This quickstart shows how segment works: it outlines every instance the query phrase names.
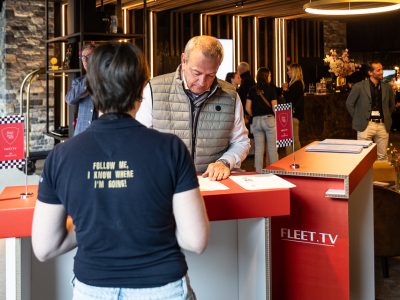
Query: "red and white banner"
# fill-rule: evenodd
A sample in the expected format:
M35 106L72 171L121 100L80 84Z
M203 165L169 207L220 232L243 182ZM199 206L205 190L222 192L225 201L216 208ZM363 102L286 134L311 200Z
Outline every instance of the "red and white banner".
M290 191L291 205L291 211L290 216L271 218L272 278L272 300L312 300L316 299L333 300L350 300L349 226L349 208L348 200L328 198L325 194L328 188L343 189L343 182L339 179L281 176L297 186Z
M17 168L21 167L25 164L24 153L24 117L20 115L9 115L11 116L0 117L0 169Z
M292 121L292 107L290 102L286 104L278 104L275 108L276 131L276 142L277 148L289 146L293 144Z

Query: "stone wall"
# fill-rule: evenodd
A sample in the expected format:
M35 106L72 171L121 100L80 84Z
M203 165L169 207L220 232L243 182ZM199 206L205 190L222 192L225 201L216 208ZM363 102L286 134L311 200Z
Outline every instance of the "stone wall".
M5 9L2 7L0 7L0 116L4 115L5 107L5 101L2 100L5 99L5 68L4 61L5 61L3 48L4 50L5 36ZM5 6L4 2L3 5ZM1 2L0 5L2 5Z
M16 1L6 0L3 5L0 22L0 54L1 58L0 69L0 116L15 114L19 114L20 108L19 102L20 94L19 90L23 80L27 74L34 70L45 66L45 42L46 38L45 21L45 1L41 0L25 1ZM45 82L44 74L32 81L30 96L30 152L50 150L54 143L53 139L44 135L46 128L46 105ZM24 95L24 102L23 111L26 112L26 95Z
M346 49L347 45L346 23L344 22L333 20L323 21L324 47L324 53L327 54L330 49L337 49L341 53L342 50Z

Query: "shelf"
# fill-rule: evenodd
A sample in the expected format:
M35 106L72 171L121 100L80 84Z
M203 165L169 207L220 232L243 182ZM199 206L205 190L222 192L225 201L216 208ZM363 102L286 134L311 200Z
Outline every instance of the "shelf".
M57 134L59 133L55 134L56 133L49 131L51 132L45 132L44 134L48 136L58 140L63 141L69 138L68 136Z
M69 35L62 36L54 38L47 40L46 39L46 43L62 42L66 42L65 43L69 41L69 39L75 38L80 36L80 32Z
M83 33L84 40L101 41L108 41L118 39L129 39L144 38L144 34L127 34L119 33L115 34L107 33Z
M100 21L97 14L96 1L92 0L68 1L65 0L61 1L45 0L45 7L46 39L45 41L46 57L45 56L46 66L45 77L46 83L46 124L45 135L54 139L54 143L59 143L69 138L69 134L73 132L71 123L77 116L78 105L74 105L65 110L65 94L71 87L73 80L85 74L85 70L78 61L78 56L87 43L94 42L99 45L103 43L110 42L126 41L133 44L137 43L146 49L146 37L143 32L137 33L105 33L105 23ZM64 49L67 44L71 45L72 51L68 66L72 69L62 69L63 65L63 60L66 55L67 49ZM62 13L63 5L67 2L76 5L68 10L65 19L62 18ZM58 61L59 70L53 70L50 61L54 56ZM63 27L70 29L71 34L61 35ZM109 8L109 13L113 13L117 9L113 3ZM142 17L143 25L136 28L146 28L146 18ZM91 23L85 23L87 16L94 16L94 20L87 20ZM71 130L59 129L62 123L64 127L69 126ZM143 9L143 16L147 15L146 9ZM135 24L137 23L133 18L130 22ZM51 112L53 116L51 120L50 116Z
M60 69L58 70L47 70L46 73L49 74L55 74L72 73L78 73L82 71L79 69L68 69L62 70L64 69Z
M119 39L131 39L144 38L144 34L127 34L119 33L115 34L107 33L83 32L85 33L82 33L83 40L88 41L107 41ZM80 37L81 33L79 32L73 34L54 38L52 39L47 40L46 43L64 42L66 43L70 41L68 40L75 38Z

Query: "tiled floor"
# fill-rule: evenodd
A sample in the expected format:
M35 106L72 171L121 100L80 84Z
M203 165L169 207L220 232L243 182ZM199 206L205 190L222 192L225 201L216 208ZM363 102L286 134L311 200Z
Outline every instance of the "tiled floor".
M383 278L382 274L380 258L376 258L375 263L375 282L376 300L400 300L400 257L395 257L393 258L389 258L389 278Z

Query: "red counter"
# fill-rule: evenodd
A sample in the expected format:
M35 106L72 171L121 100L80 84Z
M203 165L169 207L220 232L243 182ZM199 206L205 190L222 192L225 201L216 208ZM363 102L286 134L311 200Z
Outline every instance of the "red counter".
M272 299L279 300L306 300L320 299L331 300L362 299L374 299L373 203L372 194L372 166L376 158L376 146L374 145L357 154L347 154L306 152L304 148L295 153L296 162L300 165L300 169L291 169L289 165L293 163L293 155L289 156L273 164L264 172L277 174L296 185L291 191L291 209L290 216L271 218L272 260Z
M247 191L228 178L228 179L221 182L230 188L230 190L202 192L210 221L227 220L279 216L287 215L290 210L289 198L290 194L289 189ZM27 237L31 235L31 227L33 211L37 197L37 186L29 186L29 191L35 193L27 199L19 199L19 194L25 191L25 186L19 187L8 187L2 191L0 195L0 238L15 237ZM10 200L1 200L5 198Z
M270 299L270 274L269 221L268 217L288 215L290 208L290 189L280 189L249 191L244 189L228 178L222 182L229 190L206 192L202 192L208 215L212 222L208 248L201 256L185 251L192 285L199 299L228 299L232 300L265 299ZM39 299L56 298L60 300L72 299L72 291L69 283L72 273L73 256L76 252L72 251L45 264L46 268L39 263L34 263L29 272L32 292L24 288L24 295L34 295ZM35 195L30 199L0 200L0 237L26 237L30 236L33 211L38 192L34 189ZM39 288L42 282L57 287L52 297L49 290ZM18 197L20 190L14 194ZM24 269L19 274L25 274ZM42 268L47 271L42 273Z

